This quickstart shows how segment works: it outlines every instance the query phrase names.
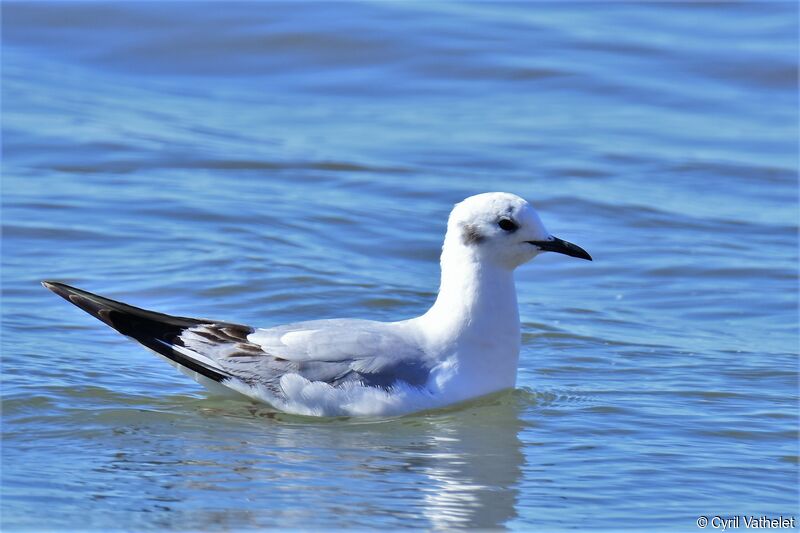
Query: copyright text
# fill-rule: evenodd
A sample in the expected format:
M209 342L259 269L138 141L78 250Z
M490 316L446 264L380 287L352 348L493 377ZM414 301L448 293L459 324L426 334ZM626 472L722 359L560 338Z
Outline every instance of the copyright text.
M706 516L704 515L697 518L696 523L699 528L703 529L708 528L712 528L716 530L723 531L742 528L747 529L773 529L796 528L796 520L794 516L787 517L783 515L776 517L745 515L723 516L716 515L712 516Z

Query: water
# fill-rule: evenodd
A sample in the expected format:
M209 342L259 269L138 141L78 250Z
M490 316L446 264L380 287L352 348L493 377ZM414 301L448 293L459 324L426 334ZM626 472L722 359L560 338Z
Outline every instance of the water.
M798 509L798 203L797 6L776 2L743 4L434 4L424 3L214 4L3 4L2 528L174 529L471 527L524 529L694 529L698 515L792 515ZM208 398L193 382L38 285L40 279L55 279L163 312L267 326L295 320L344 316L392 320L418 315L432 302L438 282L438 252L450 206L471 193L507 190L531 198L552 232L589 250L595 263L547 255L517 272L523 339L518 390L443 412L380 421L318 420L277 414L262 406Z

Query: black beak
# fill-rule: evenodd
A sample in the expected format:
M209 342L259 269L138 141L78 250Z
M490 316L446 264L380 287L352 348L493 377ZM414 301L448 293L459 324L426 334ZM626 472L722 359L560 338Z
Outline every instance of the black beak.
M583 249L576 245L558 238L551 236L549 240L543 241L526 241L529 243L537 247L541 250L555 252L587 260L592 261L592 257Z

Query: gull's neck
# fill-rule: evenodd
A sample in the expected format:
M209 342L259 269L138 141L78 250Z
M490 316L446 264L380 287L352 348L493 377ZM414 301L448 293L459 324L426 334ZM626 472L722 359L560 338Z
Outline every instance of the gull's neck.
M441 259L441 282L438 297L428 312L419 318L419 325L429 349L446 357L453 357L458 366L459 381L477 382L489 390L481 391L472 390L470 394L493 392L504 388L513 387L515 383L520 341L520 327L515 285L512 270L485 260L481 260L477 251L468 245L446 240Z

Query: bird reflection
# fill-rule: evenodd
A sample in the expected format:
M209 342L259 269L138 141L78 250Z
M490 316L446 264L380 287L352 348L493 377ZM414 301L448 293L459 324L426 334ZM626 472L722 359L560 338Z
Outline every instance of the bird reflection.
M159 455L159 477L141 477L137 494L142 507L157 515L152 517L165 525L179 522L187 528L218 524L236 528L310 527L345 528L375 527L452 528L501 528L517 517L519 490L525 459L519 434L527 425L522 416L533 400L528 393L515 390L451 409L388 420L314 419L291 416L241 402L216 402L208 399L192 401L171 431L179 431L180 439L146 440L157 449L142 450L143 441L134 445L138 453L117 455L107 468L109 472L152 471L153 454ZM170 510L161 510L153 504L163 504L164 496L170 496ZM147 422L139 430L149 434ZM174 412L169 424L175 424ZM152 420L159 426L165 421Z
M442 529L455 527L484 528L499 528L516 516L518 490L524 459L521 442L518 435L523 426L519 413L519 404L506 398L491 405L482 405L438 419L431 419L429 430L430 452L423 457L424 471L432 483L425 490L425 503L423 511L433 527Z
M528 400L527 393L518 391L504 393L449 410L402 418L381 423L344 423L345 431L337 431L331 447L338 450L353 450L361 458L352 462L353 466L363 474L379 476L391 484L392 480L409 479L414 481L414 491L399 490L396 496L426 518L427 526L439 529L458 527L481 528L498 528L515 518L519 484L525 460L519 435L525 424L521 416ZM398 502L396 515L408 516L409 510Z

